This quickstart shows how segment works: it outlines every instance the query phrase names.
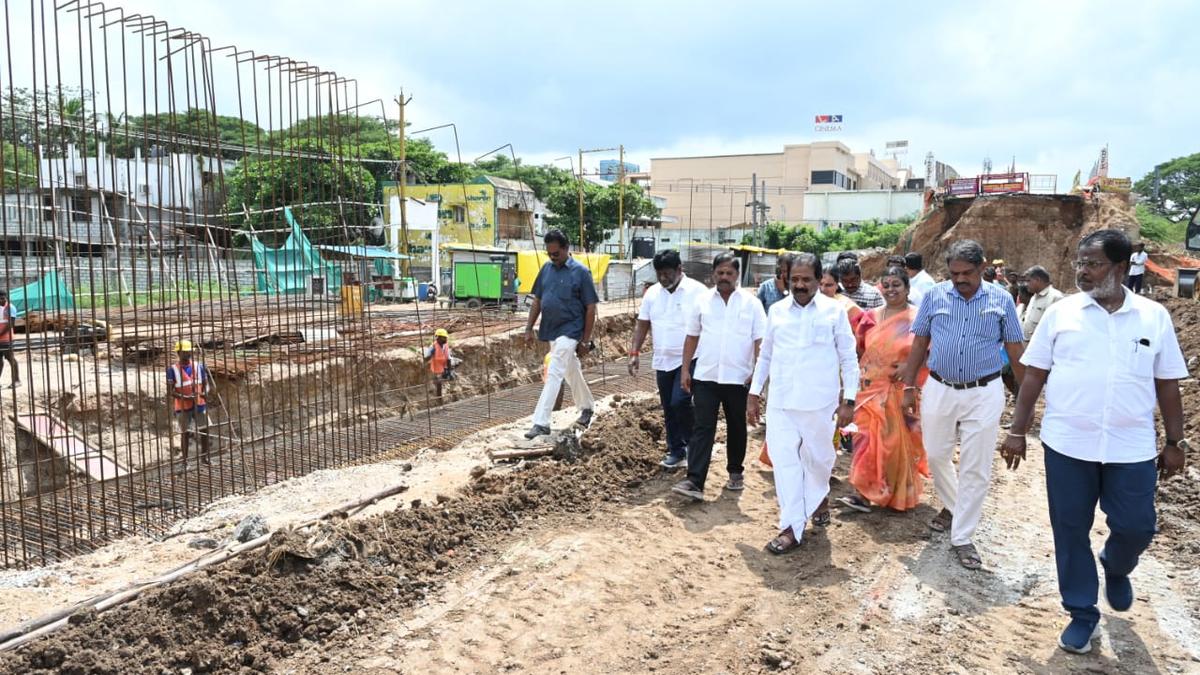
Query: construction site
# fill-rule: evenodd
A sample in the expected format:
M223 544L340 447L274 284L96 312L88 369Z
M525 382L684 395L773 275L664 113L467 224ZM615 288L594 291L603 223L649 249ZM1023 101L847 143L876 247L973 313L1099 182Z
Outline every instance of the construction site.
M1041 461L1016 474L996 469L977 540L990 553L983 572L961 570L926 524L936 507L839 517L792 556L773 557L761 549L778 516L771 472L748 460L745 489L689 505L669 496L674 475L659 466L666 434L653 370L629 374L626 354L652 266L622 245L617 255L577 250L601 293L592 351L582 366L597 403L591 428L576 429L569 395L548 437L522 437L541 392L548 346L524 341L531 282L546 259L522 181L492 181L489 189L511 193L490 225L502 225L512 241L480 238L468 207L459 239L440 246L406 187L421 181L406 163L406 98L361 100L358 80L294 57L261 54L153 17L95 3L34 1L22 8L5 6L6 67L0 74L0 191L4 196L0 277L11 304L15 366L0 372L0 673L467 672L1200 673L1200 469L1159 486L1159 533L1134 577L1138 600L1129 614L1106 620L1100 649L1074 659L1052 647L1061 618ZM890 253L921 252L934 275L945 275L944 252L955 240L972 239L1016 270L1042 264L1061 289L1075 289L1071 264L1081 236L1109 227L1139 238L1133 194L1117 189L1106 193L937 195L892 249L861 251L863 278L877 280ZM1200 357L1200 303L1178 295L1178 270L1200 268L1182 249L1150 248L1149 294L1169 308L1191 371ZM168 376L182 350L206 369L209 426L186 441L179 431ZM735 249L744 264L743 286L769 278L777 252L693 235L689 221L682 262L689 275L707 283L713 253ZM456 359L453 380L436 382L423 351L446 330ZM1200 387L1181 381L1188 436L1200 433ZM361 136L368 118L384 125L389 159L378 159ZM830 497L848 494L848 457L839 456ZM282 195L271 175L288 175L294 188ZM757 457L764 438L752 431L747 457ZM581 150L579 233L584 227ZM399 197L385 205L384 183Z

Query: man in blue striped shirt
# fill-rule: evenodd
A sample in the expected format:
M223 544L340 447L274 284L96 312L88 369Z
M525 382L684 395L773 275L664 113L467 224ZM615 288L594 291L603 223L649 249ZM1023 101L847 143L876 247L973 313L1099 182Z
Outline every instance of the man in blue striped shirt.
M988 486L1006 394L1000 379L1003 362L1000 352L1001 344L1009 357L1018 382L1024 374L1019 360L1023 349L1023 334L1012 297L1007 290L990 283L983 283L984 251L976 241L962 240L952 244L945 255L950 279L933 286L923 298L912 328L915 337L910 357L899 374L905 385L903 407L915 414L917 398L916 379L928 353L929 378L921 391L921 429L936 492L945 507L929 524L934 531L950 531L951 546L964 568L978 569L982 562L971 539L979 522ZM953 465L954 450L959 430L961 434L959 470Z

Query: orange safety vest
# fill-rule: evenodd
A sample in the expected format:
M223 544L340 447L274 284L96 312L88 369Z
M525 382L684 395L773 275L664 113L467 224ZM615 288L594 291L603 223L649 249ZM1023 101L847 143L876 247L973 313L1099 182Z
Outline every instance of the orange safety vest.
M440 375L444 373L449 362L450 358L448 345L443 345L435 341L432 346L432 355L430 365L431 372L435 374Z
M175 392L183 396L197 395L196 400L175 398L174 403L175 412L190 410L197 406L205 405L203 382L203 366L193 361L191 376L178 363L171 365L175 378Z

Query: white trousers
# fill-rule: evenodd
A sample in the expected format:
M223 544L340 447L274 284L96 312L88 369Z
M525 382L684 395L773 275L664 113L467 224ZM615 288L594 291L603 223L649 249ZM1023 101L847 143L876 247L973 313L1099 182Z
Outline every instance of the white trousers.
M982 387L957 391L929 377L923 388L920 404L920 418L923 440L936 491L943 504L953 515L950 542L956 546L970 543L982 514L982 507L989 485L993 461L996 452L1000 418L1005 405L1004 385L999 377ZM954 451L959 430L961 437L958 469L954 464Z
M829 492L829 483L836 460L833 438L836 424L834 418L836 404L820 410L812 411L792 410L772 407L768 409L769 423L766 427L766 439L773 470L777 497L780 507L780 531L791 528L796 541L800 541L807 522Z
M578 341L564 336L551 341L550 359L547 369L546 379L533 418L533 424L549 427L553 408L564 379L571 390L572 398L577 408L581 410L593 408L594 400L584 377L579 359L575 351Z

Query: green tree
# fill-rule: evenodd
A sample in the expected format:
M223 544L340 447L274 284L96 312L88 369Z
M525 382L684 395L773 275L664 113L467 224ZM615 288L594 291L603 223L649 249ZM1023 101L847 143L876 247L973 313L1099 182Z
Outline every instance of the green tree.
M1190 155L1173 159L1158 165L1134 185L1136 192L1151 199L1150 205L1156 213L1177 220L1200 205L1200 152ZM1159 179L1158 199L1154 200L1154 186L1156 171Z
M168 152L191 153L209 156L221 156L228 159L239 159L246 154L245 148L252 149L266 142L266 134L252 122L235 117L220 115L205 109L192 108L182 113L169 112L125 119L110 117L106 136L110 153L117 157L132 157L139 148L143 155L148 155L153 146Z
M590 250L607 238L609 232L619 227L618 207L621 203L620 187L616 185L604 186L584 181L583 186L586 247ZM562 230L573 243L579 244L579 182L572 181L551 186L544 200L549 212L546 219L548 225ZM624 215L627 221L642 217L658 216L658 210L639 186L626 185L624 193Z
M14 144L10 141L0 142L0 163L3 167L3 189L7 189L37 187L38 162L36 156L26 148Z
M94 152L98 135L104 133L97 123L94 100L90 92L72 87L57 87L50 90L32 90L25 88L6 90L0 97L0 132L5 140L35 152L40 143L44 157L60 157L64 155L68 145L74 145L83 153Z
M226 202L228 211L235 214L248 212L248 216L241 219L241 230L272 230L273 236L263 238L274 244L286 237L286 232L276 232L287 228L281 208L290 207L302 227L314 243L350 243L361 239L361 231L350 227L369 222L373 214L367 204L376 202L377 186L374 178L360 163L311 157L278 157L247 157L226 178ZM301 141L295 143L295 148L306 153L321 154L316 145ZM311 202L341 202L311 204Z
M538 199L545 201L551 190L557 187L575 186L576 179L570 171L551 165L525 165L518 156L515 163L508 155L498 155L492 158L478 162L474 167L475 177L487 175L520 181L528 185Z
M763 246L769 248L781 248L793 251L809 252L819 255L829 252L894 246L913 219L909 217L893 223L886 223L875 220L862 221L851 229L830 227L819 232L806 225L791 226L776 222L768 224L763 231ZM752 233L744 236L742 244L752 244L756 239Z

